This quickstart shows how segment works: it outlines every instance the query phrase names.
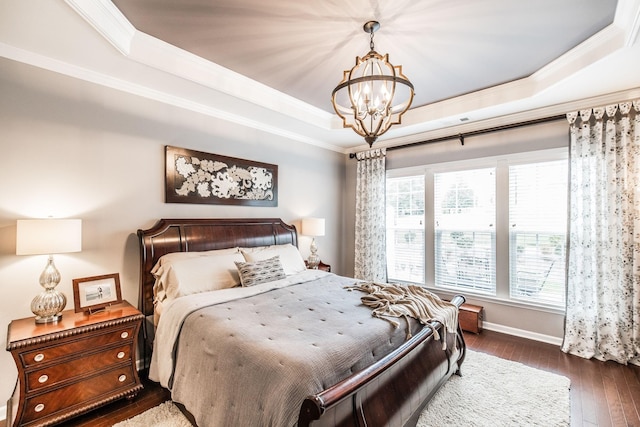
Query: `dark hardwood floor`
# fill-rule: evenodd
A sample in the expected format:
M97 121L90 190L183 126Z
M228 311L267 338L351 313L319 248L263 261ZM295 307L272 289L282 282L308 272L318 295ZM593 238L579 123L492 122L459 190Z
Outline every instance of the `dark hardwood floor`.
M594 360L588 360L564 354L556 346L485 330L479 335L465 333L465 338L469 349L486 353L566 376L571 380L571 426L640 426L640 367L620 365L614 362L601 362ZM147 381L144 389L133 401L122 400L103 407L63 425L67 427L109 427L118 422L136 415L169 399L168 392L157 385ZM0 421L0 427L5 427L5 423Z
M612 362L602 362L595 360L589 360L563 353L557 346L485 330L480 335L464 334L468 348L525 364L529 366L566 376L571 380L570 398L571 402L571 426L596 426L600 427L611 426L640 426L640 367L632 365L625 366Z

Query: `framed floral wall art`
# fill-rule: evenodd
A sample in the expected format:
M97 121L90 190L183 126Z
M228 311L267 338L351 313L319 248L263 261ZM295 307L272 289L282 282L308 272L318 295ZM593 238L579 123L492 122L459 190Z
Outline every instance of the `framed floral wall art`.
M258 162L169 146L166 146L165 157L166 162L165 179L165 202L170 203L188 203L263 206L277 206L277 189L278 169L277 165Z

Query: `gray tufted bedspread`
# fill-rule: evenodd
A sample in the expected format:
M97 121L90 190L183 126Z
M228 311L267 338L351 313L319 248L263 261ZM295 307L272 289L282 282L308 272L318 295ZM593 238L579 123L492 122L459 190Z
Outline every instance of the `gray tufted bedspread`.
M199 426L292 426L296 423L301 403L306 396L321 391L381 358L406 340L405 327L395 328L387 321L373 317L370 309L361 304L362 292L345 290L345 286L354 284L355 280L325 273L320 278L254 295L197 309L186 317L175 350L176 363L171 390L173 400L184 404L194 416ZM415 322L412 327L416 331L421 327Z

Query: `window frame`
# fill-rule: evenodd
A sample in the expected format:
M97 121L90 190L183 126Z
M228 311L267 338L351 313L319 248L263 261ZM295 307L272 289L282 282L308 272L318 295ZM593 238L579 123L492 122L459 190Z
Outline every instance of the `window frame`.
M489 218L483 218L489 221L484 230L477 227L465 228L466 227L449 229L436 226L438 217L435 208L438 202L434 196L433 201L433 217L431 223L433 225L435 234L434 243L434 256L433 260L434 268L434 287L455 292L470 292L485 295L495 295L495 260L496 238L495 224L496 206L497 203L495 191L495 186L497 170L496 165L485 167L477 167L455 170L433 171L434 185L434 193L436 193L436 175L443 174L454 174L458 173L471 172L476 174L475 179L481 179L476 173L481 170L481 175L486 174L487 169L493 177L494 187L492 197L494 201L493 209ZM442 253L436 258L438 245L443 245L444 235L460 231L468 233L484 235L488 234L489 242L489 257L476 257L475 252L478 248L475 244L471 254L467 254L468 259L473 260L470 264L472 269L475 268L477 260L481 260L481 265L488 267L488 281L487 285L492 288L483 290L481 286L475 287L471 285L468 287L461 285L457 287L454 285L448 285L442 282L439 285L436 280L448 278L446 274L437 275L438 266L443 267L442 260ZM457 269L455 281L459 283L466 274L471 272L462 272ZM462 259L456 259L458 263ZM458 251L458 247L454 250Z
M437 293L444 293L450 295L456 293L463 293L476 300L494 302L516 307L520 307L561 314L566 308L555 305L512 299L510 295L510 270L509 257L510 253L509 212L509 166L513 165L534 163L555 160L564 160L569 161L568 147L555 148L462 160L387 170L387 179L425 174L425 209L424 232L425 236L424 283L418 283ZM496 295L490 295L435 286L435 240L434 211L434 174L440 172L449 172L484 168L487 167L496 167L496 225L495 229L496 259Z
M566 304L566 267L568 251L569 227L568 228L569 218L569 197L568 193L569 177L569 172L568 155L567 158L547 159L524 162L510 162L507 166L507 175L510 176L510 171L513 166L529 165L556 161L565 160L567 185L566 204L566 212L564 233L565 235L565 244L561 256L555 257L548 269L544 282L548 279L553 280L558 272L554 268L554 264L558 262L564 255L565 271L564 276L565 286L564 290L565 294L563 298L562 305ZM516 239L518 233L524 234L516 228L517 233L514 233L513 225L514 219L510 214L511 192L511 182L508 180L509 191L507 203L507 212L509 224L508 230L509 234L509 286L514 285L513 281L517 280L517 248ZM510 288L510 299L517 301L522 301L526 303L531 303L525 297L515 294L514 289ZM540 238L541 231L546 231L549 235L550 229L544 230L537 230L536 239ZM542 300L543 294L535 304L546 305ZM538 258L537 262L540 262L542 258ZM559 306L555 304L548 304L552 306ZM512 258L516 264L511 263ZM543 262L549 262L549 259Z
M424 181L424 169L421 169L419 172L411 174L404 174L400 176L391 177L391 178L411 178L421 176L423 179L423 189L426 184ZM422 230L423 238L423 250L427 250L424 246L426 243L425 227L426 213L426 205L423 209ZM423 283L426 279L426 273L423 264L422 274L422 278L423 282L418 282L408 281L400 279L395 278L391 278L391 280L404 283ZM388 224L389 226L388 217L386 220L386 227L387 233L386 240L386 244L387 250L389 247L390 237L388 231L389 231ZM387 251L387 275L391 270L389 267L389 263L392 258ZM395 226L390 229L396 231L397 230L403 228ZM391 176L387 175L386 179L389 179L390 177ZM426 260L422 259L423 263Z

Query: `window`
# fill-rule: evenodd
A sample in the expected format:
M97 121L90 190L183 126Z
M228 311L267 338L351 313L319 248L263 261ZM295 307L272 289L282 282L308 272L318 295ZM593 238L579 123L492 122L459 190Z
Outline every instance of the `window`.
M509 166L509 236L510 294L512 298L551 304L564 305L565 291L565 256L567 221L567 161L555 161Z
M550 308L564 307L566 262L568 161L566 148L425 166L425 168L387 171L387 266L389 281L420 283L442 290Z
M434 174L435 284L435 286L459 289L471 289L481 293L495 294L495 247L496 243L495 228L496 205L495 196L495 168L479 169Z
M387 209L386 213L387 231L387 274L390 280L424 283L424 213L424 175L386 179L386 201Z

